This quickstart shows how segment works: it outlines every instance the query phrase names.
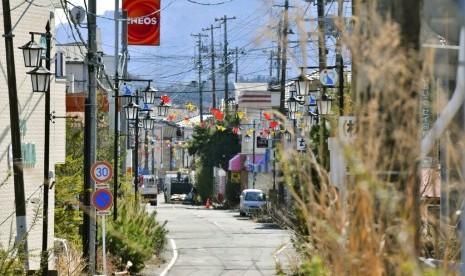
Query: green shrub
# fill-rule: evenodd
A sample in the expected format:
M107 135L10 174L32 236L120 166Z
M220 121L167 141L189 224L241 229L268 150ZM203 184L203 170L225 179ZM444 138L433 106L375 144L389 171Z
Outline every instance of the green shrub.
M24 275L24 272L25 273L23 264L18 260L17 252L16 248L14 248L8 251L6 251L2 248L0 248L0 275Z
M164 248L166 244L166 237L167 231L165 228L166 222L161 224L156 221L156 212L148 213L145 207L137 209L133 201L125 200L120 200L118 208L118 219L115 221L109 221L107 231L107 246L109 251L115 256L119 257L124 262L130 261L134 264L131 270L138 272L144 268L144 263L154 255L158 255Z

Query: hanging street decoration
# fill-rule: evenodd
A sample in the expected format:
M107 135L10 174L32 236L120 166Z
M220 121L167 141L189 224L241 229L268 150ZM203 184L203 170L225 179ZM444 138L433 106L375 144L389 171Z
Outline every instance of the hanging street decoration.
M240 120L242 120L243 117L246 116L246 112L244 111L239 111L238 110L237 115Z
M191 103L193 102L188 102L190 103L186 104L186 108L187 107L189 111L192 111L196 109L197 107L193 104Z
M164 95L160 97L161 101L165 104L169 103L171 99L166 95Z
M271 118L271 113L269 113L263 112L263 116L268 122Z

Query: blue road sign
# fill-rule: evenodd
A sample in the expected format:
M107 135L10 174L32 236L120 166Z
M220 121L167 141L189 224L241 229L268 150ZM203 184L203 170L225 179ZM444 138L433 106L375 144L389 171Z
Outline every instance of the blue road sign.
M109 209L113 203L113 196L111 192L109 190L105 189L98 189L93 193L92 198L92 203L95 208L100 211L103 211Z

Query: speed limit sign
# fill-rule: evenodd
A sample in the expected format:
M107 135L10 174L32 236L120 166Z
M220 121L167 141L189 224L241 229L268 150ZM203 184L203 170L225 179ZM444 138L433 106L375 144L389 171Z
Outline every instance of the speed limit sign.
M108 182L111 178L113 174L113 169L111 165L108 162L104 161L97 161L92 165L91 170L91 176L94 181L98 183L103 183Z

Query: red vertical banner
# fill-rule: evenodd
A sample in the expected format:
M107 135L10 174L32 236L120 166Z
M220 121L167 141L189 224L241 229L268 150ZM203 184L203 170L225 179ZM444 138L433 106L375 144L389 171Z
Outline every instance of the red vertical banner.
M128 12L128 45L160 45L160 0L123 0L123 6L122 8Z

